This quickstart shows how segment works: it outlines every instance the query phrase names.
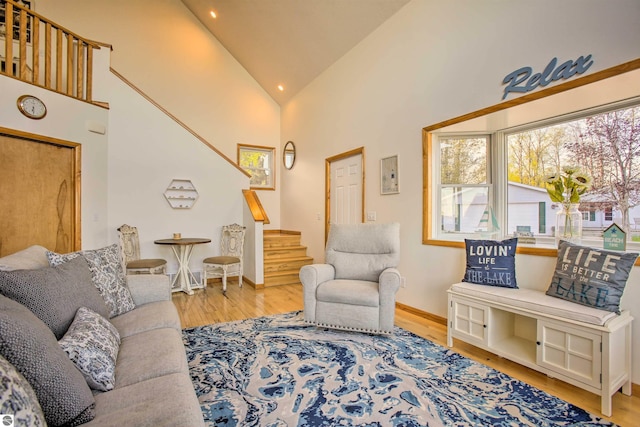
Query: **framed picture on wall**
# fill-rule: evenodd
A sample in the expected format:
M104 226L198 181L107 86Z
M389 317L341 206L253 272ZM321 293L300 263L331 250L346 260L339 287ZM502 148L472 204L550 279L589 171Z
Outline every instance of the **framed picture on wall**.
M0 2L0 38L5 38L7 29L6 26L6 2ZM20 9L14 7L13 12L13 34L12 38L15 40L19 40L20 16ZM31 10L34 10L34 2L31 0L15 0L19 5ZM27 43L31 43L32 23L32 19L27 17L26 27L27 29Z
M391 156L381 159L380 165L381 183L381 194L383 195L399 193L399 180L398 155Z

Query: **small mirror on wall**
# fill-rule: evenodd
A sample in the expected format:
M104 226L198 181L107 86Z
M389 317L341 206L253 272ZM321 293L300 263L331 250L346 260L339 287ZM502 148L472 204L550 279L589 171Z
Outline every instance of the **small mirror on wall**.
M292 141L288 141L285 145L283 153L283 159L284 167L289 170L293 167L295 161L296 153L295 146Z

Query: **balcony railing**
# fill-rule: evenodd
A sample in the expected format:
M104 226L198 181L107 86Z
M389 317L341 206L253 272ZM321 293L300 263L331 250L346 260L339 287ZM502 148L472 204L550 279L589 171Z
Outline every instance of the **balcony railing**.
M0 0L0 74L11 77L85 101L92 102L93 57L94 49L100 49L100 44L85 39L29 9L30 1Z

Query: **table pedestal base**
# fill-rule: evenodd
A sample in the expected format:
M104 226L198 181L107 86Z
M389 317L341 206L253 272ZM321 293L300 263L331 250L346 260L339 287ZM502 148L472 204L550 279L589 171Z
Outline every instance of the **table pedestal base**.
M199 289L203 287L195 277L189 267L189 263L194 245L179 245L171 247L179 263L179 269L172 282L171 289L172 287L172 292L184 292L189 295L193 295L193 289Z

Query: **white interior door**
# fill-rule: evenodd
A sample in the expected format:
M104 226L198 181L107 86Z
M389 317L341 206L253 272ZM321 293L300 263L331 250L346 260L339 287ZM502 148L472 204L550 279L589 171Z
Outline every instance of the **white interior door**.
M363 203L362 172L362 155L359 154L331 162L330 207L331 205L330 224L353 224L362 222Z

